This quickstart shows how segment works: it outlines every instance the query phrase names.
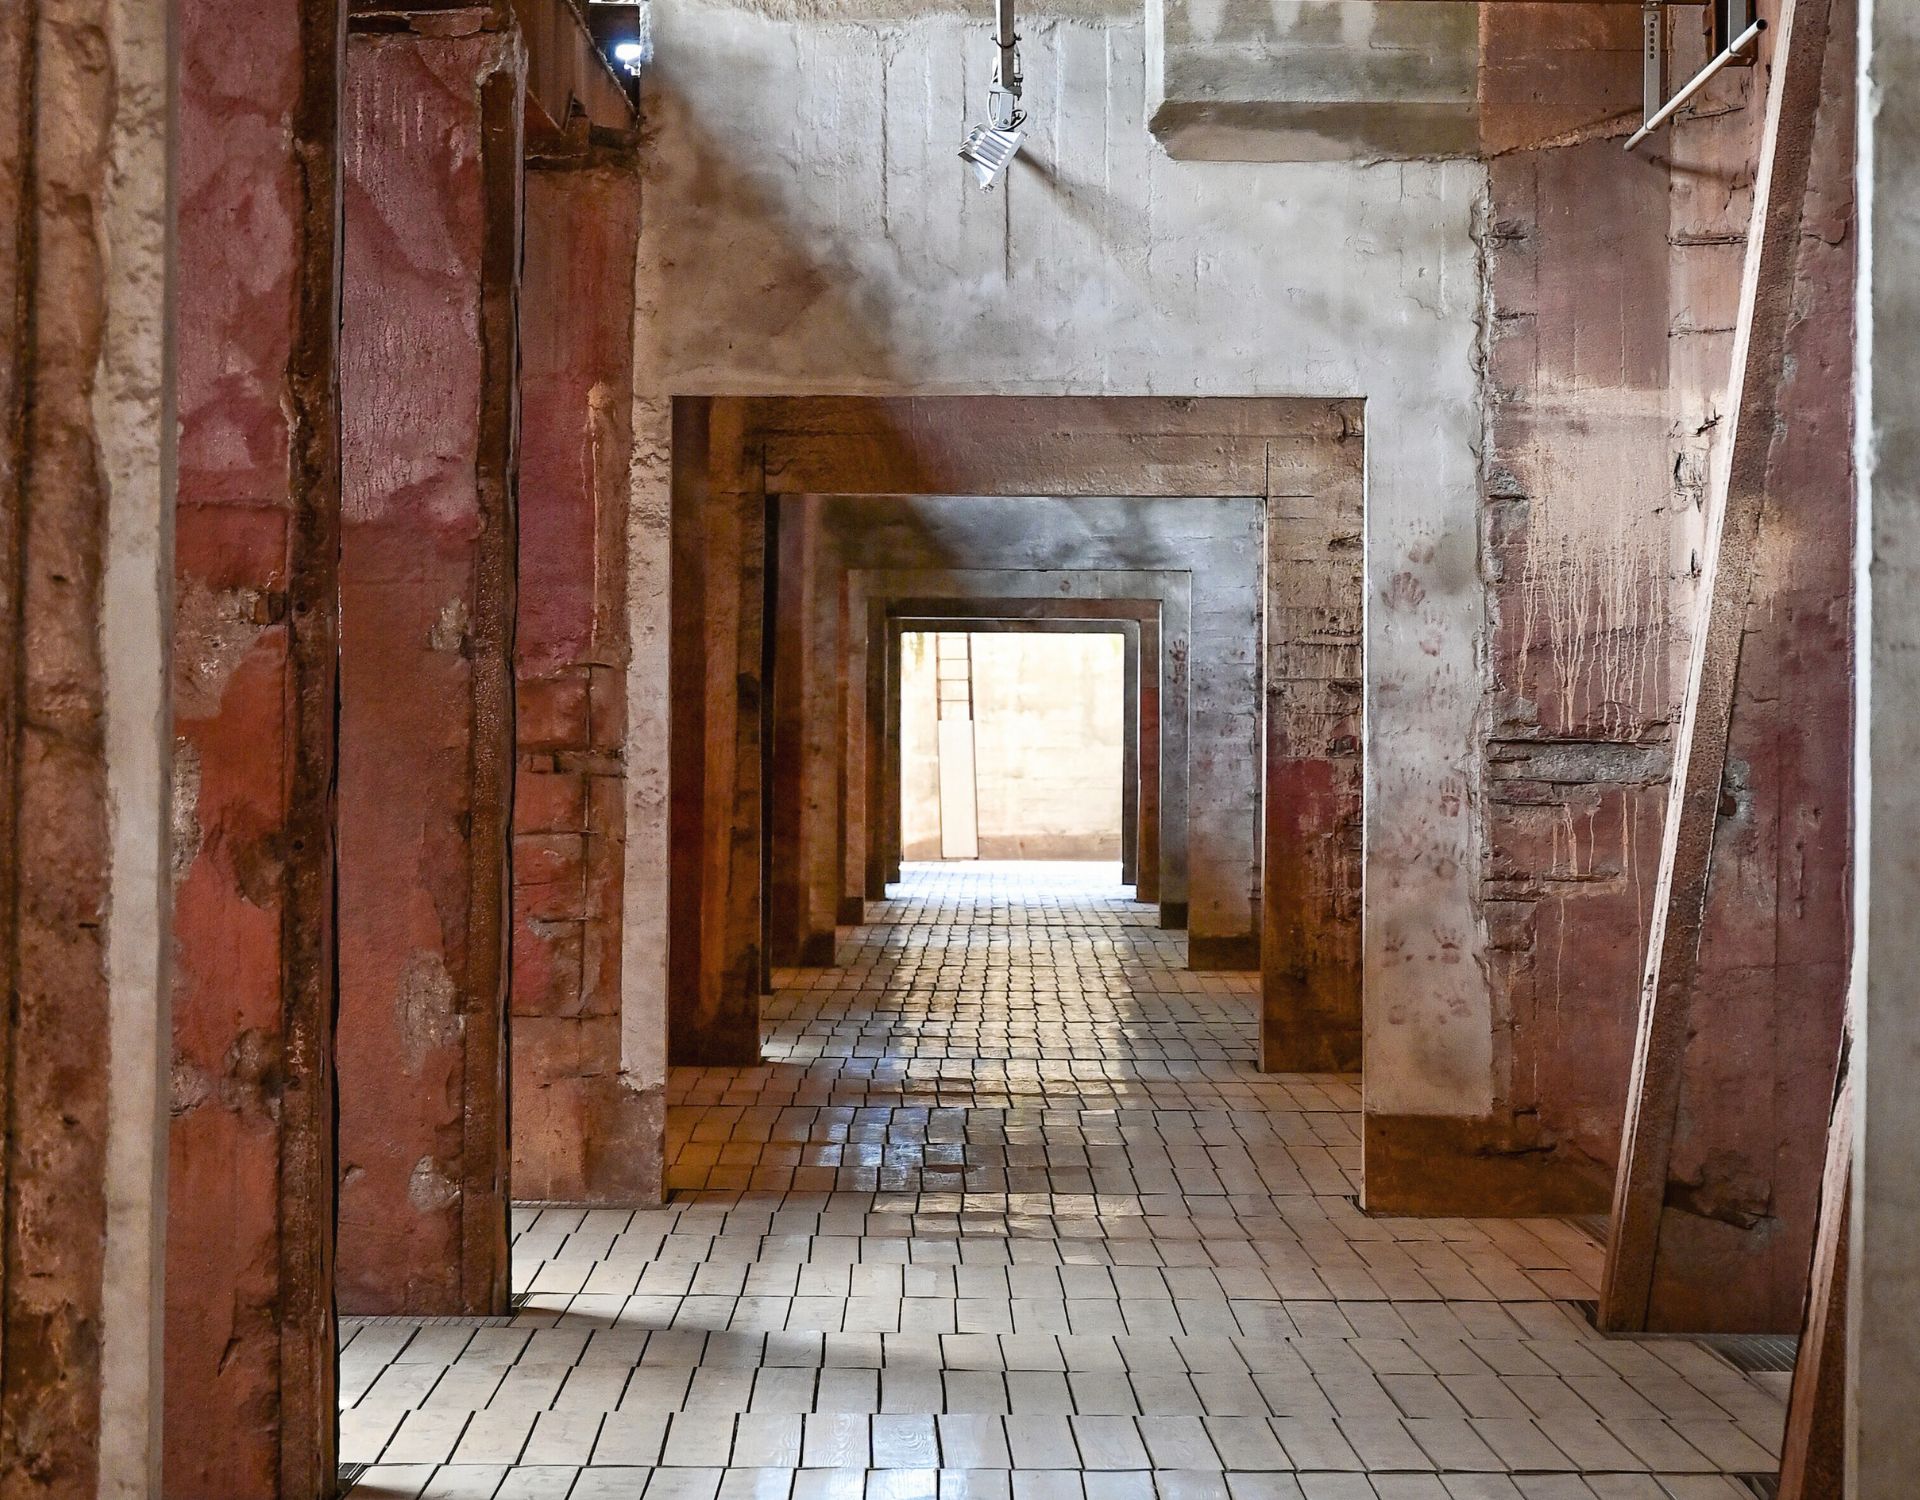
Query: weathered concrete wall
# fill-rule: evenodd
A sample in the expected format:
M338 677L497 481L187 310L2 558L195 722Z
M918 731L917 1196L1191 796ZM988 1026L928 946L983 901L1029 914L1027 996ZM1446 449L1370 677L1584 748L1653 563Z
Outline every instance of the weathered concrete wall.
M1489 445L1483 478L1487 555L1495 609L1485 891L1498 1022L1497 1105L1488 1125L1490 1194L1512 1193L1515 1206L1548 1192L1603 1206L1624 1101L1651 889L1658 861L1667 748L1684 633L1671 623L1690 586L1668 441L1667 171L1656 159L1621 152L1608 83L1626 68L1618 55L1550 119L1525 111L1511 126L1516 148L1491 165ZM1554 139L1581 118L1602 123L1571 141L1532 149L1533 131ZM1621 17L1619 45L1636 36L1637 15ZM1493 40L1527 55L1507 26Z
M993 633L971 635L978 858L1119 861L1121 852L1123 689L1125 642L1118 634ZM941 819L932 633L908 633L903 661L902 763L906 779L902 810L903 857L910 859L940 859Z
M1472 162L1383 165L1170 163L1145 131L1146 26L1126 17L1034 21L1026 45L1034 129L1004 197L967 190L950 155L987 63L984 26L941 16L865 17L858 26L691 0L656 8L655 120L639 281L634 568L659 574L674 392L1348 393L1368 398L1368 1094L1369 1111L1484 1116L1491 1107L1493 1019L1476 902L1481 864L1477 710L1482 588L1478 576L1474 446L1481 432L1474 361L1481 297L1473 222L1486 172ZM629 953L659 951L658 850L632 839L661 825L655 786L637 783L630 805ZM666 678L658 585L651 601L636 591L634 680L657 696ZM665 983L657 959L627 985L636 1039L660 1029ZM662 763L665 721L656 700L631 709L629 764ZM854 118L841 107L850 89L880 105Z
M339 819L340 1306L354 1312L494 1313L506 1298L506 990L508 842L514 745L512 687L515 302L518 274L524 55L516 33L479 31L441 39L378 31L349 36L344 104L345 276L341 361L343 450Z
M1362 0L1149 0L1149 124L1170 155L1188 160L1301 161L1472 154L1478 144L1476 4L1466 3L1383 4Z
M628 1083L620 1058L620 979L625 810L622 794L627 649L625 507L631 437L632 277L640 211L638 173L629 152L534 162L526 178L525 272L521 295L520 462L513 873L512 1076L512 1181L520 1200L646 1202L658 1197L663 1094Z
M1270 1071L1337 1072L1358 1070L1363 1053L1362 932L1364 629L1364 438L1350 425L1335 443L1303 445L1270 455L1271 490L1264 535L1263 701L1263 859L1260 907L1262 973L1261 1068Z
M1920 805L1912 770L1920 761L1920 406L1920 222L1920 10L1900 0L1862 0L1859 185L1864 285L1859 305L1857 462L1861 489L1861 521L1855 578L1862 678L1855 708L1857 853L1851 891L1857 914L1851 997L1854 1139L1846 1338L1849 1496L1864 1500L1900 1494L1920 1467L1920 1424L1912 1419L1920 1381L1920 1348L1911 1336L1920 1308L1920 1110L1913 1079L1920 1052L1920 1010L1913 1002L1915 972L1920 972L1920 926L1912 918L1920 893Z
M166 1492L247 1499L318 1492L334 1471L333 1194L333 781L339 491L335 320L338 268L335 124L344 32L333 0L279 0L266 6L197 0L179 7L180 258L195 271L181 280L176 300L180 444L174 649L174 986L167 1275Z
M1470 1155L1485 1207L1604 1204L1619 1138L1660 848L1668 754L1693 612L1701 500L1724 399L1765 72L1733 69L1651 149L1627 156L1617 142L1637 121L1636 16L1590 8L1542 14L1506 8L1483 19L1483 124L1501 153L1491 165L1486 551L1495 616L1485 887L1496 1014L1496 1107L1480 1126L1448 1137ZM1831 1051L1834 975L1846 926L1829 866L1845 848L1836 813L1847 786L1834 725L1845 707L1844 514L1819 527L1790 526L1768 541L1747 649L1758 673L1742 691L1745 749L1735 746L1734 813L1722 828L1701 990L1713 1019L1699 1028L1694 1122L1676 1164L1665 1292L1694 1288L1694 1301L1663 1308L1664 1327L1777 1324L1803 1278L1829 1067L1806 1056ZM1835 414L1845 403L1831 375L1809 376L1825 399L1795 401L1806 446L1782 480L1834 504L1846 489ZM1673 75L1684 78L1704 60L1696 19L1673 18ZM1410 1166L1432 1132L1403 1131L1395 1161ZM1836 355L1807 335L1807 369L1831 369ZM1586 47L1578 69L1554 66L1569 40ZM1844 316L1808 321L1836 337ZM1795 465L1830 466L1819 485Z
M9 688L0 698L0 976L9 1002L0 1023L5 1120L0 1257L0 1490L11 1496L145 1495L158 1491L169 948L168 691L173 472L164 317L172 278L171 177L167 147L169 12L116 0L52 0L0 13L0 517L0 660Z

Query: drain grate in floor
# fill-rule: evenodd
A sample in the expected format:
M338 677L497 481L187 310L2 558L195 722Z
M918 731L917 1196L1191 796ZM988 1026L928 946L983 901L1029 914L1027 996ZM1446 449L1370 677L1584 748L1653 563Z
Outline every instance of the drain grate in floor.
M339 1493L343 1496L347 1495L371 1466L365 1463L347 1463L339 1466L337 1484Z
M1719 1335L1702 1338L1700 1342L1715 1350L1745 1373L1788 1373L1794 1369L1799 1342L1796 1337L1785 1335Z
M1779 1480L1778 1475L1749 1474L1733 1476L1735 1480L1760 1500L1776 1500L1779 1492Z

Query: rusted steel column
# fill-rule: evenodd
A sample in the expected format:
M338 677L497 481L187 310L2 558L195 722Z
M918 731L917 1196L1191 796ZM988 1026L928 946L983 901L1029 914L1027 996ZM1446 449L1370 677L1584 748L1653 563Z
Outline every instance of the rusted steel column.
M632 288L641 201L637 163L631 146L598 146L532 157L526 179L526 250L522 292L516 726L512 1020L512 1183L519 1198L618 1203L653 1200L659 1193L664 1090L631 1088L621 1068L621 968L625 841L626 522L631 441Z
M1759 536L1782 407L1783 361L1794 309L1796 271L1825 70L1830 0L1785 0L1773 31L1774 60L1756 177L1726 409L1730 426L1708 488L1700 610L1682 705L1618 1169L1598 1321L1611 1331L1648 1327L1683 1089L1717 830L1726 789L1729 741L1742 665L1742 642L1759 554Z
M177 304L179 455L175 598L176 827L186 841L175 861L172 1114L168 1200L165 1479L168 1494L250 1497L321 1494L332 1481L336 1424L333 1306L333 839L340 480L337 442L338 108L344 34L337 0L275 0L248 8L191 0L179 7L180 259L196 271L181 281ZM233 225L273 221L292 231L270 237L236 234Z
M506 951L509 920L508 843L514 759L513 682L516 304L519 270L524 51L512 29L446 37L356 30L349 38L345 98L345 284L342 335L343 512L340 797L340 1306L349 1312L502 1313L507 1299Z

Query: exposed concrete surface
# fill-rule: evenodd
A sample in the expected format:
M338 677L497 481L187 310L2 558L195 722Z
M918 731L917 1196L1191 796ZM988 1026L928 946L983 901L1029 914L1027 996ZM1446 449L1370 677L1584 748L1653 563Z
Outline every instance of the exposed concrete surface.
M1914 1004L1914 975L1920 972L1920 859L1920 800L1913 773L1920 760L1920 402L1920 101L1920 10L1904 0L1862 0L1858 201L1863 242L1858 327L1856 455L1861 494L1856 593L1861 675L1855 707L1855 936L1852 999L1855 1146L1848 1329L1848 1500L1889 1500L1909 1492L1920 1467L1920 1426L1913 1419L1915 1393L1920 1390L1920 1234L1920 1097L1912 1086L1920 1068L1920 1008Z
M1412 5L1353 0L1148 0L1150 128L1175 158L1235 161L1302 161L1469 155L1478 148L1478 6L1467 0Z
M666 660L659 588L666 550L668 400L674 393L940 392L1362 395L1368 399L1367 1105L1404 1113L1482 1114L1492 1102L1492 1022L1474 894L1479 862L1477 728L1483 599L1477 568L1474 444L1480 432L1474 354L1480 299L1474 221L1486 174L1478 164L1421 162L1381 166L1169 163L1145 131L1146 29L1142 22L1035 21L1025 44L1033 128L1004 195L970 189L951 155L985 85L985 25L946 20L813 22L682 0L655 9L654 119L638 287L633 678L656 697L630 714L629 764L664 765ZM628 1055L644 1049L664 1016L658 786L641 778L629 793Z
M104 1500L145 1500L158 1486L161 1463L163 1272L165 1262L167 1073L170 1050L170 632L175 458L169 313L175 271L169 81L173 23L170 11L135 0L114 0L104 9L105 39L115 94L98 219L106 315L91 401L107 504L100 629L111 868L105 951L111 1007L106 1043L109 1106L105 1169L98 1495Z

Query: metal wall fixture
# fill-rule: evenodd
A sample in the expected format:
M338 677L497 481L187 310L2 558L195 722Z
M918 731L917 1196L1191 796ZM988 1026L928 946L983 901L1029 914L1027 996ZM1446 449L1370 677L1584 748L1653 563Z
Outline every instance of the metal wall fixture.
M1643 126L1626 141L1623 149L1630 151L1664 125L1726 66L1749 63L1766 21L1750 17L1752 0L1717 0L1714 17L1717 35L1726 40L1717 55L1671 98L1666 98L1665 0L1642 0Z
M987 122L973 128L959 149L959 156L970 165L980 189L991 189L1016 156L1023 140L1025 115L1020 106L1022 81L1012 0L996 0L996 56Z

